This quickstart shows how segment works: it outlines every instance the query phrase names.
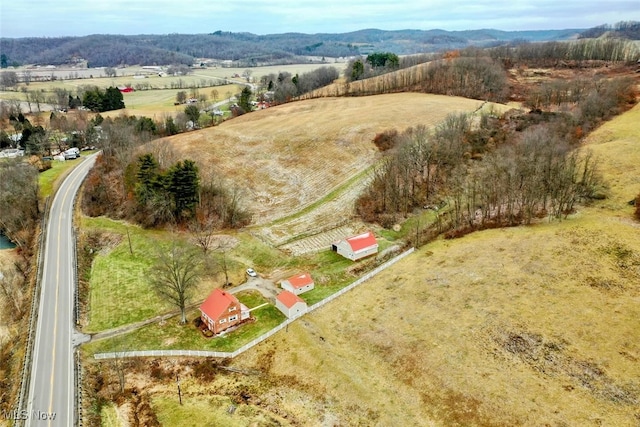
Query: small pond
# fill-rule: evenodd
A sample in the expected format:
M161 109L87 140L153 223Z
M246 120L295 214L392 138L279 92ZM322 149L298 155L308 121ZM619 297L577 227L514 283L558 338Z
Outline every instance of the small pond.
M15 247L15 243L14 245L7 237L0 233L0 250L5 249L11 249Z

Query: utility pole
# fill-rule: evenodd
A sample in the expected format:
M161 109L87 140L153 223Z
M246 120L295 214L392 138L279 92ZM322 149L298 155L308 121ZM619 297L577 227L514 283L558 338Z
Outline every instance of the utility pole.
M133 255L133 252L131 239L129 229L130 228L126 227L127 236L128 238L128 242L129 246L130 254Z
M179 378L178 374L176 374L176 379L178 393L180 406L181 405L182 405L181 391Z

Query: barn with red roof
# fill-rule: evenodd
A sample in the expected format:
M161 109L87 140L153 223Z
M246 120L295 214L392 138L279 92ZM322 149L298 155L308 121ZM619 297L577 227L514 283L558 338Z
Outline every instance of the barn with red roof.
M244 304L240 303L234 295L216 288L209 296L200 307L201 315L201 319L214 334L218 334L231 327L236 325L249 318L250 314L248 309Z
M374 234L370 231L332 243L332 250L349 259L355 261L360 259L378 253L378 244Z
M303 314L307 311L307 306L306 302L297 295L289 291L285 290L280 293L276 298L276 307L289 318L296 317Z
M289 279L282 280L280 284L283 289L291 292L298 295L311 290L314 288L314 283L313 279L309 273L303 273L298 275L287 278Z

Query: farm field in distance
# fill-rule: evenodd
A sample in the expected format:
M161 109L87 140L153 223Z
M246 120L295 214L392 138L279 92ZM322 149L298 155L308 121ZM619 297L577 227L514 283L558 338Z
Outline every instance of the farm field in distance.
M45 95L53 93L54 89L59 88L73 91L80 86L96 86L101 88L127 86L136 88L140 86L148 88L123 94L126 109L101 114L105 117L114 117L122 114L142 116L159 119L166 114L174 115L185 110L183 105L175 106L176 94L180 91L190 92L190 86L203 86L197 90L208 97L208 103L221 102L240 92L247 79L240 77L247 68L217 67L195 68L191 74L184 76L158 76L157 72L137 66L116 69L116 77L107 77L104 68L92 68L88 69L78 68L43 70L33 68L32 75L56 75L57 81L32 81L28 87L28 91L43 91ZM282 72L288 72L294 75L309 72L323 66L334 66L342 73L345 64L332 59L326 63L311 63L248 68L251 72L251 78L258 80L264 75ZM0 91L0 99L5 100L15 99L24 101L23 108L28 111L25 94L17 91ZM51 111L51 106L42 104L42 111ZM211 92L214 88L218 93L215 101ZM148 78L134 78L135 75L146 75ZM35 103L31 103L33 111L37 111ZM15 72L23 72L25 68L18 68Z

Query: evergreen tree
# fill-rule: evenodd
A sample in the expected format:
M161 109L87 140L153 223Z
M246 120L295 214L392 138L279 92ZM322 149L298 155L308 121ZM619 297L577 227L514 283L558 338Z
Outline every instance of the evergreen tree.
M159 165L152 154L144 154L138 158L138 169L136 173L137 181L135 185L135 192L136 198L139 204L144 205L151 201L158 196L162 197L164 192L163 177L159 170Z
M189 105L184 109L185 114L189 120L193 122L194 126L196 126L197 125L200 114L198 107L195 105Z
M351 75L351 80L354 81L358 80L362 78L364 74L364 65L361 60L356 60L353 64Z
M199 184L198 169L194 162L190 160L184 160L183 162L179 162L170 169L167 178L168 189L172 196L174 203L175 218L181 218L193 215L198 201Z
M178 133L179 133L179 129L174 120L172 117L167 117L165 121L165 131L166 135L174 135Z
M101 109L103 104L102 101L102 97L101 92L99 88L94 88L94 89L86 91L83 96L82 102L83 106L94 112L105 111Z
M238 104L241 109L245 111L243 112L248 112L252 111L252 107L251 102L252 92L250 88L251 87L245 86L241 92Z
M108 87L103 95L102 104L102 111L109 111L121 109L126 108L123 100L123 96L119 89L115 87Z

